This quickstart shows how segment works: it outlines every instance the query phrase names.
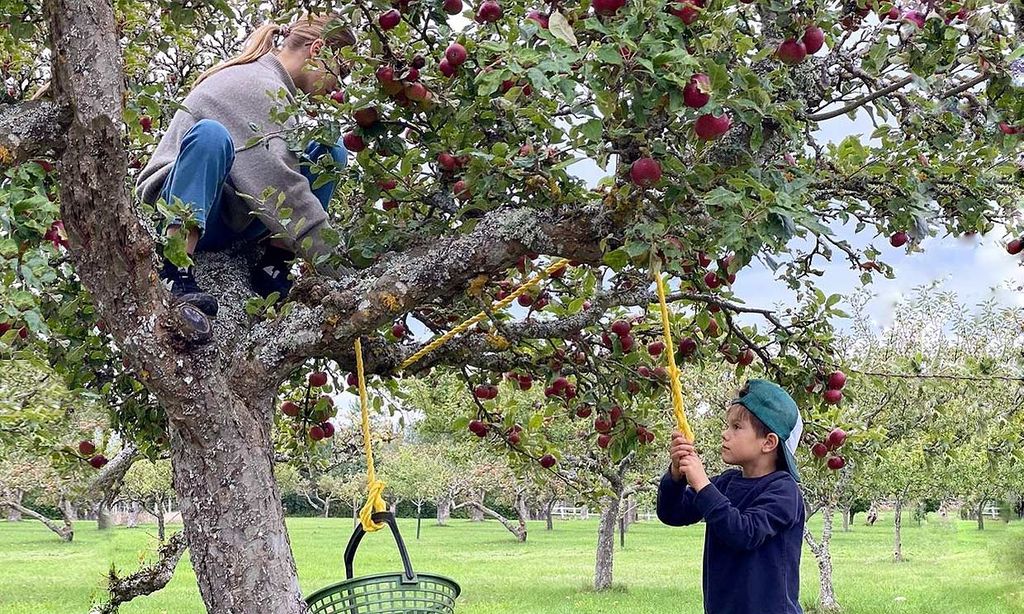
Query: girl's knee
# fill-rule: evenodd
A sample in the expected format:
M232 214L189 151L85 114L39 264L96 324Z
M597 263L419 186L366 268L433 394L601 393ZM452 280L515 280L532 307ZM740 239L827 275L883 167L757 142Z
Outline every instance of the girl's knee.
M201 148L212 153L218 153L229 159L234 157L234 145L229 132L221 123L210 119L202 119L195 124L186 135L185 139L194 141L193 145Z

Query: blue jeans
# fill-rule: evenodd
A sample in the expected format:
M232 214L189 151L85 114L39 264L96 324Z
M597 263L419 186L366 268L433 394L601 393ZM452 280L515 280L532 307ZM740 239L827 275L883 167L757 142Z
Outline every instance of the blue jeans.
M235 231L224 222L221 213L222 196L226 186L231 186L229 175L235 156L233 141L227 129L215 120L203 119L196 123L186 134L181 143L177 157L165 182L161 196L167 203L172 203L174 198L180 199L191 211L201 234L196 251L221 251L238 241L255 241L270 233L261 220L255 219L241 232ZM312 192L326 211L336 185L333 181L312 190L316 176L308 165L328 153L339 166L346 166L348 153L342 145L325 145L313 142L306 149L300 165L300 172L309 181Z

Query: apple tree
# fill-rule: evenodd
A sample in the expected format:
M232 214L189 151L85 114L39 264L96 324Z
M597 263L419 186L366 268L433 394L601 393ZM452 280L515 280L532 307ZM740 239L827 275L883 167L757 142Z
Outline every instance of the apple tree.
M863 282L894 272L872 237L915 252L929 235L1007 231L1010 252L1020 251L1021 217L1020 2L935 1L915 10L864 1L610 0L533 6L511 0L397 2L396 13L381 2L340 4L340 17L360 33L358 46L337 53L355 66L343 96L295 101L281 110L305 117L289 141L344 138L355 157L341 180L329 241L337 248L325 264L348 263L353 271L333 279L306 268L284 307L249 300L245 253L201 254L196 263L223 307L212 324L175 304L156 277L158 239L149 222L167 212L134 203L127 187L198 72L239 48L238 34L269 18L286 21L297 8L325 9L317 2L255 2L178 3L167 0L2 0L0 4L0 60L5 88L0 106L0 320L5 348L47 358L73 387L95 386L117 398L114 426L137 444L169 447L188 545L203 599L209 611L302 611L301 594L273 475L272 428L280 387L331 360L339 370L353 370L353 340L362 337L368 371L388 377L425 341L406 335L414 319L438 333L481 309L551 258L566 257L572 265L517 300L528 315L493 319L491 330L461 336L406 370L407 376L437 365L473 366L480 385L494 386L501 373L547 367L533 379L557 380L552 366L583 354L581 369L558 384L564 410L544 417L563 420L585 403L627 395L638 342L658 335L650 317L620 335L605 312L654 303L649 283L651 263L671 277L669 299L683 364L728 359L799 391L835 370L828 319L836 305L814 287L821 262L839 258L862 273ZM754 262L764 262L797 294L798 306L786 312L739 301L730 285ZM857 112L876 122L873 138L824 142L818 130ZM620 463L650 438L624 411L612 454ZM538 430L520 450L550 470L564 457ZM572 164L586 159L601 173L597 183L579 179ZM820 381L798 401L838 400ZM490 408L477 406L475 418L491 433ZM27 100L47 80L43 97Z

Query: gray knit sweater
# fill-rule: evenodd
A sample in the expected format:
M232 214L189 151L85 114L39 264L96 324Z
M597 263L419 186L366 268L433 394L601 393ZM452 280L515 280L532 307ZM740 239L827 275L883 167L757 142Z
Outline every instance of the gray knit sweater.
M187 132L201 119L216 120L228 130L234 143L236 155L229 177L237 193L253 197L255 202L241 197L226 188L222 196L221 207L224 220L233 230L242 231L257 217L275 234L284 232L283 239L297 251L311 260L329 251L321 238L321 231L328 227L327 214L311 191L309 183L299 172L299 161L282 136L269 136L267 145L259 144L239 152L253 137L266 135L297 126L294 117L278 124L271 117L272 110L284 104L280 95L282 89L288 102L292 102L296 89L290 76L274 54L268 53L252 63L228 67L207 78L190 92L173 118L149 162L139 175L136 191L142 200L151 204L157 200ZM282 225L277 205L279 192L285 195L280 208L291 208L287 229ZM269 186L275 190L264 203L261 196ZM311 239L309 249L301 249L305 238Z

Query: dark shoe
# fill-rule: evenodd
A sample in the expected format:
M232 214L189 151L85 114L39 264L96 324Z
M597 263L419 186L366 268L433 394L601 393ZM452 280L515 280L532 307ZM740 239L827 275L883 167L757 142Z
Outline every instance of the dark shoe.
M202 289L196 282L193 268L181 269L166 260L160 273L160 278L171 283L170 293L179 301L191 304L210 317L217 317L219 306L216 298Z
M282 249L268 246L260 260L252 270L250 279L253 289L259 296L266 298L276 291L279 295L279 300L283 301L287 296L293 284L289 277L291 266L288 262L294 258L294 254Z

